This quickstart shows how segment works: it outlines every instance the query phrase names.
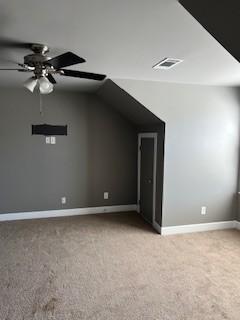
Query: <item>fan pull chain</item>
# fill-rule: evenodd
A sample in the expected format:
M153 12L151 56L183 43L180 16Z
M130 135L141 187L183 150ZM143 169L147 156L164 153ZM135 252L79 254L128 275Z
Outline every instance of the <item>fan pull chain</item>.
M43 116L43 107L42 100L42 96L40 92L40 89L39 92L39 107L40 115Z

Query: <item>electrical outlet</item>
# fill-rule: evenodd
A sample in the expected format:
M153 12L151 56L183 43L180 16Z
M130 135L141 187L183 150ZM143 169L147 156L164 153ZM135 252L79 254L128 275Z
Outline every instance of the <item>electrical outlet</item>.
M50 138L51 140L51 144L56 144L56 137L55 136L51 136Z
M109 193L108 192L104 192L104 198L105 200L109 199Z
M62 204L66 204L66 197L61 197L61 202Z
M207 207L206 206L202 206L201 209L201 215L206 215L207 211Z
M46 136L46 140L45 138L46 144L50 144L51 142L51 140L49 136Z

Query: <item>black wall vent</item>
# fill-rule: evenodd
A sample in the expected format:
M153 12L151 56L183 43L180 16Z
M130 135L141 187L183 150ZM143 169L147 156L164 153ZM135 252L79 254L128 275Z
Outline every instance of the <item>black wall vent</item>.
M32 135L39 135L50 136L63 135L67 135L67 125L64 126L60 125L53 125L45 124L42 124L38 125L32 125Z

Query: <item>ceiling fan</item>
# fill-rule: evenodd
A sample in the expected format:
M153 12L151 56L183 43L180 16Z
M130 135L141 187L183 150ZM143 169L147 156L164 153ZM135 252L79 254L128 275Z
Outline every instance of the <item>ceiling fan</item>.
M20 72L33 72L34 75L32 76L24 82L24 86L29 90L33 92L36 86L38 85L41 94L47 94L53 91L54 84L57 83L53 75L57 75L87 79L96 80L100 81L105 79L106 75L80 71L75 70L63 69L66 67L80 63L84 63L86 60L82 58L71 52L67 52L53 58L49 57L47 54L49 50L48 46L41 44L34 43L30 44L18 43L16 45L10 42L8 42L9 47L14 47L31 49L34 53L24 56L24 63L18 63L19 68L14 69L2 68L0 70L14 70Z

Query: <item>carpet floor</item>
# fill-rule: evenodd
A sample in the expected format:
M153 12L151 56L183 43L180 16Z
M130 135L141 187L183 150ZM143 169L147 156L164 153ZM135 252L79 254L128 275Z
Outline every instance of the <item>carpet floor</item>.
M135 213L127 214L108 214L28 221L6 222L0 224L0 320L7 320L191 320L240 320L240 232L233 230L216 231L163 237L157 234Z

